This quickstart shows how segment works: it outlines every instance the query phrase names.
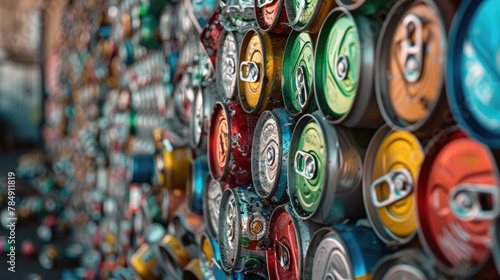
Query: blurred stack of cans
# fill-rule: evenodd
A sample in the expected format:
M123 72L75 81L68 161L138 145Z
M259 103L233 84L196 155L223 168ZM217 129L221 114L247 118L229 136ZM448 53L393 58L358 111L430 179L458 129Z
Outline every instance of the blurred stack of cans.
M82 267L95 270L101 277L157 279L395 279L498 278L500 211L500 32L491 26L499 26L500 4L493 0L342 0L316 1L294 0L239 0L215 1L119 0L115 1L72 1L65 20L65 40L61 46L60 93L53 96L67 96L70 112L60 105L46 126L62 127L58 140L69 148L55 148L49 137L47 144L54 160L66 173L72 189L72 205L81 216L76 238L84 245ZM68 119L62 125L57 115Z

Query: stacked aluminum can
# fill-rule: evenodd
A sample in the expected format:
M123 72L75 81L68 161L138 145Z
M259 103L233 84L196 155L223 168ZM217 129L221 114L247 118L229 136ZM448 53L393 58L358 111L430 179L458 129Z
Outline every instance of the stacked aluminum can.
M499 278L500 260L500 54L500 32L491 26L499 26L500 3L494 0L224 0L220 1L168 0L73 1L63 22L65 39L61 45L59 75L51 96L69 97L53 101L59 112L68 107L64 124L57 116L48 118L47 130L59 132L53 138L69 146L63 153L47 135L47 148L55 162L67 161L73 204L86 218L77 236L85 248L81 265L103 278L184 279L398 279Z

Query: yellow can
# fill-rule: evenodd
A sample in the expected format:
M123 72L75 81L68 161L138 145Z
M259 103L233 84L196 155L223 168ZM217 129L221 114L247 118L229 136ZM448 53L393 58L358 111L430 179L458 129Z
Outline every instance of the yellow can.
M186 139L184 139L172 131L166 129L162 131L154 131L155 142L159 143L155 160L155 164L157 172L157 180L161 187L168 189L180 189L184 190L186 186L186 182L190 176L192 156L192 152Z
M131 257L130 262L132 267L138 276L145 280L156 279L161 279L161 273L160 268L158 264L158 260L155 258L151 249L145 242Z
M162 258L162 266L166 267L167 272L172 275L182 276L183 268L187 266L191 259L186 249L178 239L174 235L168 234L160 241L159 246Z
M415 207L415 191L418 175L424 156L423 149L420 142L416 136L409 132L392 130L387 126L383 126L376 133L369 144L365 159L363 178L363 194L365 206L369 220L376 234L387 244L391 246L398 246L406 244L412 241L416 235L417 227L417 219Z
M201 273L200 263L198 259L192 259L184 269L183 273L184 277L184 279L194 279L203 280L202 271Z

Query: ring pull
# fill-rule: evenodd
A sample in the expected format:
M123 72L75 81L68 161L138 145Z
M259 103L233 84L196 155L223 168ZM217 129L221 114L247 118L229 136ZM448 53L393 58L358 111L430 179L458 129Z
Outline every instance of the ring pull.
M416 82L420 79L421 74L423 66L423 24L421 19L417 15L413 14L410 14L405 17L403 21L404 31L404 38L401 43L401 60L404 64L404 76L407 81L411 83ZM415 42L412 41L412 35L409 33L413 30L409 30L413 25L415 37Z
M500 200L499 187L494 185L482 184L460 184L451 190L448 197L451 210L456 218L466 221L477 221L492 220L499 216L500 212Z
M407 197L407 196L411 194L414 186L413 177L407 169L402 168L393 170L385 174L379 178L373 181L370 187L372 200L374 206L378 208L386 207L387 206ZM383 200L379 200L378 196L376 191L378 186L385 182L389 187L389 197Z
M305 66L301 66L297 69L295 78L297 90L296 93L297 98L302 109L306 105L307 101L308 94L307 89L307 82L305 72Z
M273 3L274 0L257 0L257 4L258 8L263 8L263 7L268 5L272 3Z
M296 25L299 21L302 15L302 14L306 7L306 1L304 0L299 0L299 4L295 19L293 21L286 23L284 23L285 25L292 26Z
M259 74L259 69L257 63L256 63L252 61L242 61L240 65L240 79L245 82L255 82L258 80Z
M296 173L300 175L309 180L314 178L316 174L316 162L315 158L311 154L301 151L297 151L295 155L294 164L294 169ZM302 170L300 166L306 167Z
M290 271L290 252L288 247L284 244L278 240L275 240L274 249L274 255L275 259L279 261L281 268L287 271Z

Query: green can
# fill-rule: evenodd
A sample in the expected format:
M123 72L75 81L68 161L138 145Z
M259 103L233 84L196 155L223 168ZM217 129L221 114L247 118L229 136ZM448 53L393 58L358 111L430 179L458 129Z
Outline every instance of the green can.
M389 8L398 0L336 0L338 5L347 9L351 11L355 11L367 15L372 15L385 8Z
M151 15L146 15L141 19L140 40L140 44L148 49L158 49L161 47L161 43L159 25L159 21L155 16Z
M141 17L143 17L147 15L150 15L159 16L166 4L170 2L169 0L139 0L139 12Z
M348 127L365 128L376 128L383 122L377 105L374 87L374 62L375 44L380 28L380 24L360 14L352 14L344 8L339 7L330 12L321 29L316 46L314 61L315 65L314 82L317 105L328 121L333 124L341 124Z
M307 31L311 34L317 34L320 29L322 23L330 10L334 8L336 5L335 1L331 0L285 0L285 7L287 16L290 22L288 23L294 30L301 31Z
M305 113L313 113L317 108L313 88L314 43L314 38L306 32L301 32L293 31L289 36L286 43L282 69L282 92L285 108L288 114L293 117L298 117Z

